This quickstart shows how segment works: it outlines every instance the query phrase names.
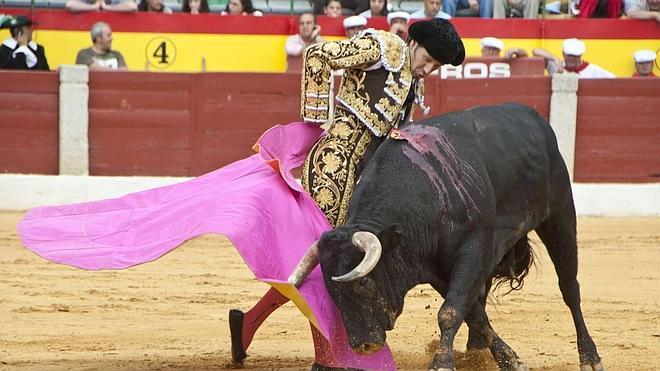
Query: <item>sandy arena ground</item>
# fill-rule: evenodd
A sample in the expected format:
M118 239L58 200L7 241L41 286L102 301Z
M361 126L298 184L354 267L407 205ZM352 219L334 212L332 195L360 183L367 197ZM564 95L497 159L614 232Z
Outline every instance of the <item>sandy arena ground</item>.
M124 271L91 272L54 264L43 260L21 246L14 228L22 213L1 212L0 220L0 369L19 370L209 369L220 370L231 367L227 317L229 308L248 308L269 287L254 280L236 252L223 237L209 236L193 240L157 261ZM579 220L580 276L583 309L588 326L607 370L660 370L660 219L617 219L583 218ZM530 274L522 291L490 299L489 312L494 327L532 370L578 370L578 361L573 324L568 310L562 302L552 265L542 245L537 245L537 267ZM308 369L313 359L313 350L307 322L291 304L287 304L265 323L248 352L245 367L255 369ZM419 286L409 293L404 311L388 339L398 365L404 369L425 369L432 356L429 346L437 336L436 313L441 303L439 296L428 286ZM459 353L464 350L467 331L463 327L455 344L459 359L459 369L474 370L497 369L492 359L478 367Z

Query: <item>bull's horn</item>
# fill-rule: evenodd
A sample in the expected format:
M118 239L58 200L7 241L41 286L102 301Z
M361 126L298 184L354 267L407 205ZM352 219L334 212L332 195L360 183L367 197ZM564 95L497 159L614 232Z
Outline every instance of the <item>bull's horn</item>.
M309 248L305 253L296 267L287 280L291 284L292 284L296 287L300 286L302 282L311 272L319 263L318 250L318 241L315 241Z
M354 233L352 239L353 244L366 254L363 259L352 271L338 277L332 277L333 281L344 282L348 282L356 280L365 276L373 270L377 264L381 256L382 251L382 247L376 235L369 232L360 231Z

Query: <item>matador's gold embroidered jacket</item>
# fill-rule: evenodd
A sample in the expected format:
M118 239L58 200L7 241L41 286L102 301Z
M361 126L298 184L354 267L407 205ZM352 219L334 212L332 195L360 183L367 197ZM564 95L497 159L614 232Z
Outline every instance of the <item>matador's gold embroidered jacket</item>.
M344 69L341 86L336 98L337 102L351 112L377 136L383 136L394 126L398 125L405 117L406 107L402 107L414 81L410 69L410 55L408 45L399 37L389 32L367 29L348 40L321 43L309 47L304 54L301 82L301 115L305 121L323 123L328 119L330 103L330 93L332 70ZM421 80L416 84L417 88L415 102L423 108L423 84Z

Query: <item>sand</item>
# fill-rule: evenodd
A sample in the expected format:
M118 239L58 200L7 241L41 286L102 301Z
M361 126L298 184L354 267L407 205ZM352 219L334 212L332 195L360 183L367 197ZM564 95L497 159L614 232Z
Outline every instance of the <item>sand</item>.
M220 370L231 368L227 315L230 308L249 308L269 287L255 280L236 252L222 236L206 236L190 241L157 261L122 271L85 271L45 261L21 246L15 228L22 212L0 212L0 369L19 370L213 369ZM660 218L615 219L611 218L580 218L579 222L580 274L583 313L607 370L660 370ZM569 311L563 304L552 265L541 243L536 246L537 264L528 277L522 291L503 296L496 293L490 300L488 311L494 327L532 370L575 370L579 368L574 328ZM308 369L313 359L313 349L307 322L292 304L287 304L271 316L257 335L244 366L250 369ZM436 315L442 300L429 286L421 285L409 292L404 310L388 340L398 365L404 369L425 369L432 357L432 346L438 334ZM496 370L493 359L467 360L463 354L467 332L464 325L455 342L459 370Z

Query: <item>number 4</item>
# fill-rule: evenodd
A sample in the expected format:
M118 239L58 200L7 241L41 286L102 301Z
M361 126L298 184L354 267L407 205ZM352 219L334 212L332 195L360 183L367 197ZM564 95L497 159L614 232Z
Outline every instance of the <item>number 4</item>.
M167 46L165 41L161 42L152 55L153 57L158 58L160 59L158 63L161 64L169 64L168 60L169 56L167 53Z

